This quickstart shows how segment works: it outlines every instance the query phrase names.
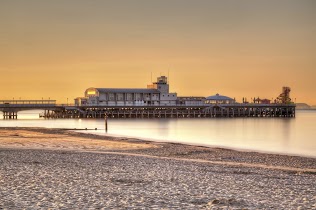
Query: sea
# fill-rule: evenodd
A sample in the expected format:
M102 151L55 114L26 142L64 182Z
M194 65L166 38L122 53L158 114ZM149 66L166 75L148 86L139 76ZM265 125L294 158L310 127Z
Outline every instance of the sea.
M295 118L195 118L189 119L185 118L177 119L108 119L108 129L106 133L105 128L105 123L104 119L47 119L39 118L40 109L31 111L22 111L18 113L18 119L4 120L0 118L0 127L37 127L54 128L85 129L76 132L91 133L101 135L108 135L127 138L137 138L151 141L183 143L185 144L224 148L245 151L252 151L276 154L284 154L309 157L316 157L316 110L297 110Z

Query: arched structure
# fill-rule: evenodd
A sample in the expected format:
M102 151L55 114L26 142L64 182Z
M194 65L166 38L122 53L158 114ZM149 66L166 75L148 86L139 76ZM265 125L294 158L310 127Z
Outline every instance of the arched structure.
M235 99L233 99L229 97L221 95L217 93L217 94L212 96L206 97L205 103L208 104L233 104L235 103Z

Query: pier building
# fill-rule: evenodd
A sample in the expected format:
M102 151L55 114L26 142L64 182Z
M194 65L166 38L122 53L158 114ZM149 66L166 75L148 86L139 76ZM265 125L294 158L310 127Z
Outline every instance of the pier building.
M85 97L79 97L75 99L75 106L87 105L94 106L92 105L105 106L174 106L179 105L186 106L203 106L209 104L231 104L236 103L235 99L225 96L217 94L213 96L205 97L184 96L178 97L178 94L174 92L170 92L169 87L168 80L166 76L161 76L157 78L157 81L147 86L147 88L96 88L92 87L87 89L84 93Z
M233 99L229 97L221 95L217 93L216 95L210 96L206 98L205 103L208 104L232 104L236 103L235 99Z
M85 97L79 97L75 99L75 105L90 105L113 106L131 106L158 105L167 105L171 106L177 104L177 93L171 92L169 90L169 85L166 76L162 76L157 78L157 82L147 86L147 88L92 88L94 87L88 88L85 92Z

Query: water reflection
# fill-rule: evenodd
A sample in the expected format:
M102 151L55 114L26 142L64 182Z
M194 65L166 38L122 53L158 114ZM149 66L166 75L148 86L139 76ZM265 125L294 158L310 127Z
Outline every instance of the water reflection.
M284 143L282 144L284 148L287 148L292 140L292 132L295 128L295 122L297 122L293 119L284 119L283 123L281 124L282 126L282 137L280 138L280 142Z
M224 147L245 150L252 150L276 153L282 153L293 154L316 157L316 131L314 127L316 120L316 111L297 111L297 118L231 118L213 119L215 118L193 119L109 119L108 124L108 134L119 136L125 136L141 138L153 140L178 142L201 145ZM38 114L42 111L27 111L23 112L19 112L18 120L0 120L0 127L7 127L17 126L26 127L70 128L82 129L87 128L92 129L96 128L99 130L90 132L105 135L103 119L64 119L48 120L38 119Z

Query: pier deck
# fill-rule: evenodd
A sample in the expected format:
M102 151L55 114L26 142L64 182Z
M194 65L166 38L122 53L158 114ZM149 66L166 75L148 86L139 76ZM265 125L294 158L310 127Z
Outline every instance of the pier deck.
M202 118L209 117L207 118L220 117L295 117L295 105L275 104L270 104L266 105L262 104L227 104L223 105L216 105L194 106L185 106L181 105L177 106L66 106L54 112L47 111L41 116L47 118L104 118L105 116L109 118Z
M106 117L111 118L202 118L209 117L207 118L226 117L295 117L295 104L244 104L240 103L230 104L208 104L196 106L192 105L192 106L183 105L169 106L168 105L162 106L147 105L143 106L124 106L84 105L79 106L63 104L56 104L56 100L35 100L21 101L0 101L0 111L3 111L3 119L16 119L19 111L28 110L42 110L44 111L41 117L48 118L102 118Z

